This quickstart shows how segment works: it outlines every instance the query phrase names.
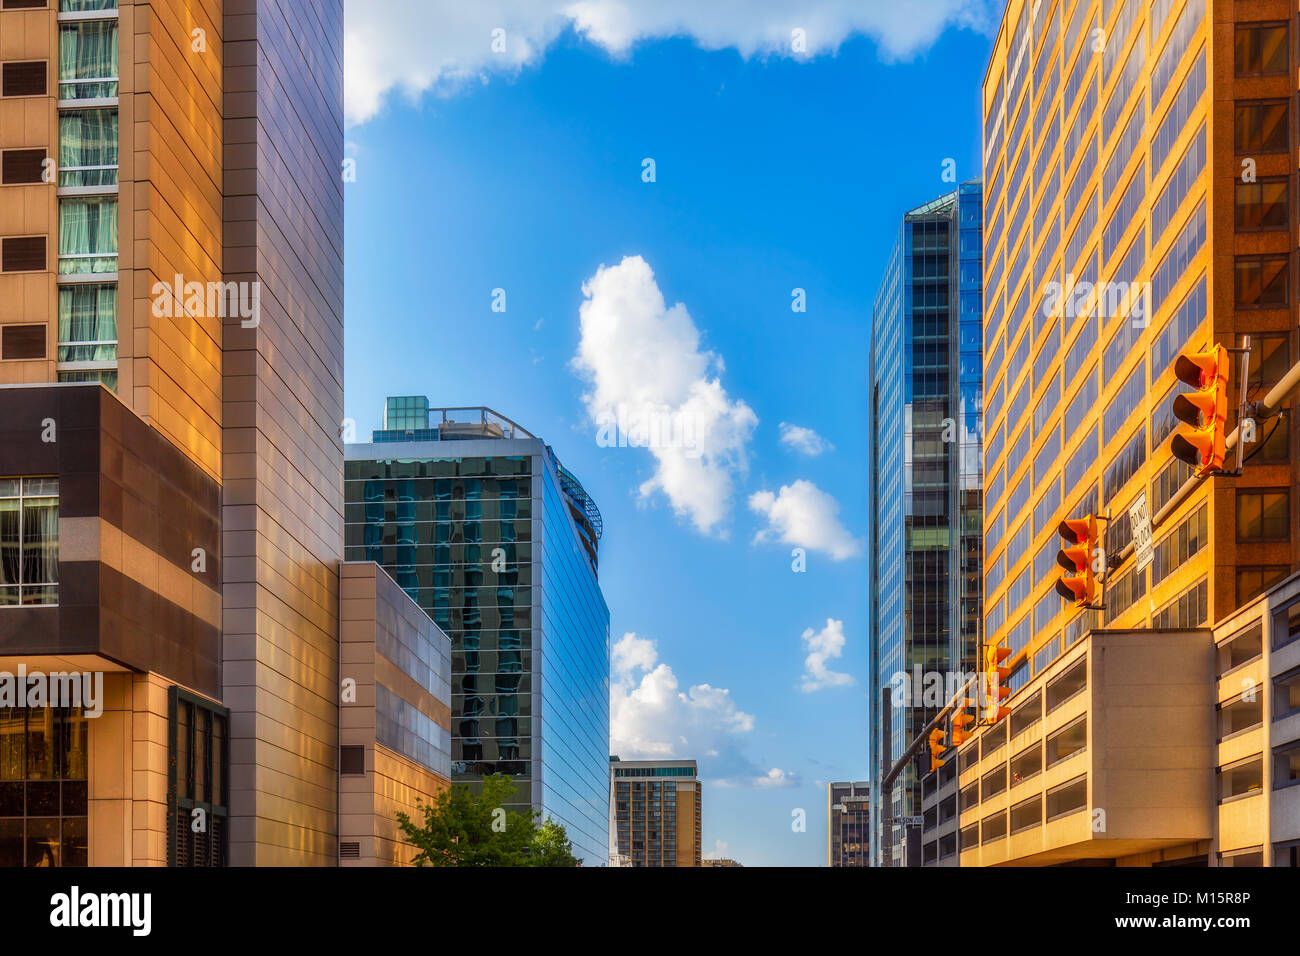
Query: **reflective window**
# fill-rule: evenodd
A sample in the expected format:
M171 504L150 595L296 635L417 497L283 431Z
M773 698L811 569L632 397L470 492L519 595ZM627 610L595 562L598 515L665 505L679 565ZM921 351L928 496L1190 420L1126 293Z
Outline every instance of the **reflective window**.
M88 862L88 801L87 797L88 739L87 720L79 709L0 707L0 866L86 866Z
M22 605L54 605L58 603L58 480L54 478L0 478L0 608Z

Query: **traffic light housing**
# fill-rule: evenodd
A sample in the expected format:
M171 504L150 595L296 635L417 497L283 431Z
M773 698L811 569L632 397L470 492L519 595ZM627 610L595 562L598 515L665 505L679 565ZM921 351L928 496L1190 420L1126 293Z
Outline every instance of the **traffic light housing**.
M968 698L962 700L960 708L954 715L952 719L952 743L954 747L960 746L972 736L972 732L966 729L970 725L975 722L975 718L972 714L966 713L967 708L974 707L975 702Z
M1095 601L1097 590L1097 575L1094 569L1093 555L1101 545L1097 518L1091 514L1079 519L1066 519L1059 524L1058 533L1067 545L1058 551L1057 562L1067 573L1056 582L1055 589L1061 596L1081 607L1090 605Z
M1199 477L1223 470L1226 450L1227 393L1230 357L1226 349L1218 345L1210 345L1196 352L1186 352L1179 355L1175 363L1175 377L1196 391L1175 395L1172 407L1174 415L1192 428L1177 432L1171 442L1171 452L1178 459L1194 467Z
M940 755L944 753L947 748L944 742L945 734L941 728L935 728L929 736L929 745L931 757L930 762L930 772L932 773L940 767L944 765L945 761L938 759Z
M986 707L983 718L990 723L995 723L1010 713L1009 709L1000 702L1011 695L1011 690L1003 685L1011 670L1001 666L1001 662L1011 655L1011 650L999 644L986 644L985 649L985 661Z

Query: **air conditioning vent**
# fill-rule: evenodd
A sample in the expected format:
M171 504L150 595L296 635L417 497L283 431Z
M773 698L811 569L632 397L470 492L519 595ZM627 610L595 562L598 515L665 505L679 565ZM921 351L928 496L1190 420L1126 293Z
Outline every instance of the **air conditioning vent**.
M360 859L360 845L359 841L340 841L340 858L345 860L350 859Z

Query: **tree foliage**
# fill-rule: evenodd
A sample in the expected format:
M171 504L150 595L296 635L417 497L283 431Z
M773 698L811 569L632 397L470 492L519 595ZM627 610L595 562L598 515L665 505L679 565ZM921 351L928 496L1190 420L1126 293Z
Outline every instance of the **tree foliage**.
M478 791L465 784L455 784L438 794L432 802L416 801L424 821L419 825L404 811L397 814L399 827L409 843L418 851L412 862L417 866L461 867L538 866L579 866L581 861L573 856L572 847L563 826L551 820L540 822L541 812L536 810L525 813L507 811L503 806L515 796L516 788L508 776L497 774L484 778Z

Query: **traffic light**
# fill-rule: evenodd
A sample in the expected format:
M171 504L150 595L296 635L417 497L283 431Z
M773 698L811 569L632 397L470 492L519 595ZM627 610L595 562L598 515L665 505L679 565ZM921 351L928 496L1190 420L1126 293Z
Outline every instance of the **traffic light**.
M1067 545L1058 551L1057 563L1068 572L1057 581L1055 589L1061 596L1081 607L1092 604L1096 596L1097 580L1093 562L1093 554L1100 546L1097 517L1089 515L1080 519L1066 519L1059 524L1058 533Z
M1011 656L1011 650L999 644L986 644L985 649L986 707L983 718L990 723L995 723L1010 713L1008 708L1000 702L1011 694L1011 690L1002 685L1010 673L1010 669L1000 666L1002 661Z
M975 721L975 717L971 714L966 713L966 709L974 706L976 702L966 697L962 702L960 708L954 715L952 719L952 743L954 747L960 746L968 740L972 735L966 728Z
M1194 467L1199 477L1223 470L1225 454L1229 354L1223 346L1211 345L1197 352L1180 354L1175 363L1175 374L1179 380L1196 390L1191 393L1181 393L1174 397L1172 411L1177 418L1192 427L1188 430L1180 430L1171 440L1171 451L1176 458Z
M929 737L929 744L931 757L930 762L930 772L932 773L940 767L944 765L945 761L938 759L941 754L944 753L947 748L944 742L945 734L941 728L935 728L931 733Z

